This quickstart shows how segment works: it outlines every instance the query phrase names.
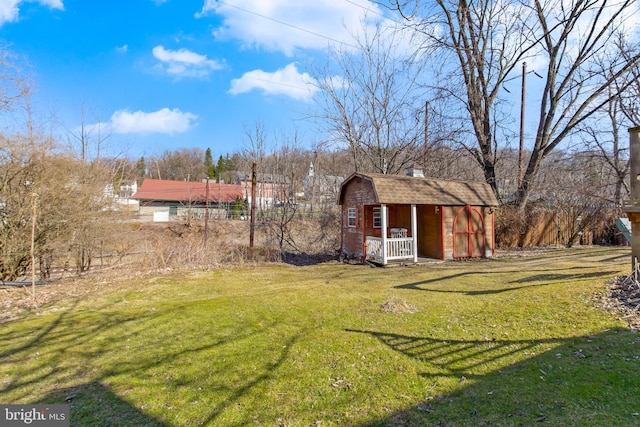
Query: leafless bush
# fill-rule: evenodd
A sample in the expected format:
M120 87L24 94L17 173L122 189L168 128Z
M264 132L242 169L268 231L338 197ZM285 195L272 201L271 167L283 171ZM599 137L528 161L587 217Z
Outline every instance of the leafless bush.
M333 255L339 244L339 222L337 217L329 212L309 218L297 218L288 223L288 239L293 243L282 250L279 244L278 236L267 222L258 222L255 232L255 243L253 248L249 248L249 221L210 221L206 241L203 224L199 223L189 225L176 223L164 224L150 224L140 227L135 231L139 245L131 257L138 260L130 265L135 269L145 271L164 269L195 268L205 269L251 262L276 262L293 256L317 259L320 257L327 258Z
M236 222L226 221L219 224L214 222L206 234L204 228L199 224L186 225L177 223L168 225L153 225L143 227L139 232L141 240L145 242L141 248L144 254L140 268L145 270L188 268L214 268L221 265L237 263L246 258L241 246L242 238L246 234L246 222Z

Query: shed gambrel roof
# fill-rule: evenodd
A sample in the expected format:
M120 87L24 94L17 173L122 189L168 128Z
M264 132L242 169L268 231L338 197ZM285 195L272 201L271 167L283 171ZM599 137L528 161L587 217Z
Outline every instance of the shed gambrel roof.
M461 205L486 206L500 206L489 184L477 182L453 181L397 175L371 174L354 173L342 183L338 202L342 205L344 190L353 179L360 178L371 182L375 198L377 203L394 204L439 205L446 205L450 206Z

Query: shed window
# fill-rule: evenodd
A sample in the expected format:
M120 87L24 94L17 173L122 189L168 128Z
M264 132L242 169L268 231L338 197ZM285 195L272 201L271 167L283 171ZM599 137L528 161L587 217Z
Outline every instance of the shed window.
M381 228L382 222L381 212L381 208L377 207L379 208L373 208L373 227L376 228Z
M357 213L356 208L348 208L347 214L348 220L347 222L349 227L356 227L356 225Z

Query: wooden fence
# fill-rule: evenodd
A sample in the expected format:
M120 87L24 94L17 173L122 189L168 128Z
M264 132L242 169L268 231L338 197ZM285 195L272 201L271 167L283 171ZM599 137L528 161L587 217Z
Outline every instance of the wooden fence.
M498 209L496 216L496 234L497 246L501 248L559 246L590 245L599 244L624 245L629 244L615 226L615 220L625 215L618 209L603 209L591 212L573 212L553 211L549 209L540 209L519 215L508 207Z

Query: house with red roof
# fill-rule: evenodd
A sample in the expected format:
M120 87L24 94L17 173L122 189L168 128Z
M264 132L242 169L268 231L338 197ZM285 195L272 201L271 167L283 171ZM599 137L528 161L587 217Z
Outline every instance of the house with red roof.
M208 209L210 217L226 217L234 207L237 200L243 200L243 191L241 185L206 182L176 181L145 178L135 194L130 197L139 201L139 214L153 214L155 218L167 218L163 220L173 218L201 218Z

